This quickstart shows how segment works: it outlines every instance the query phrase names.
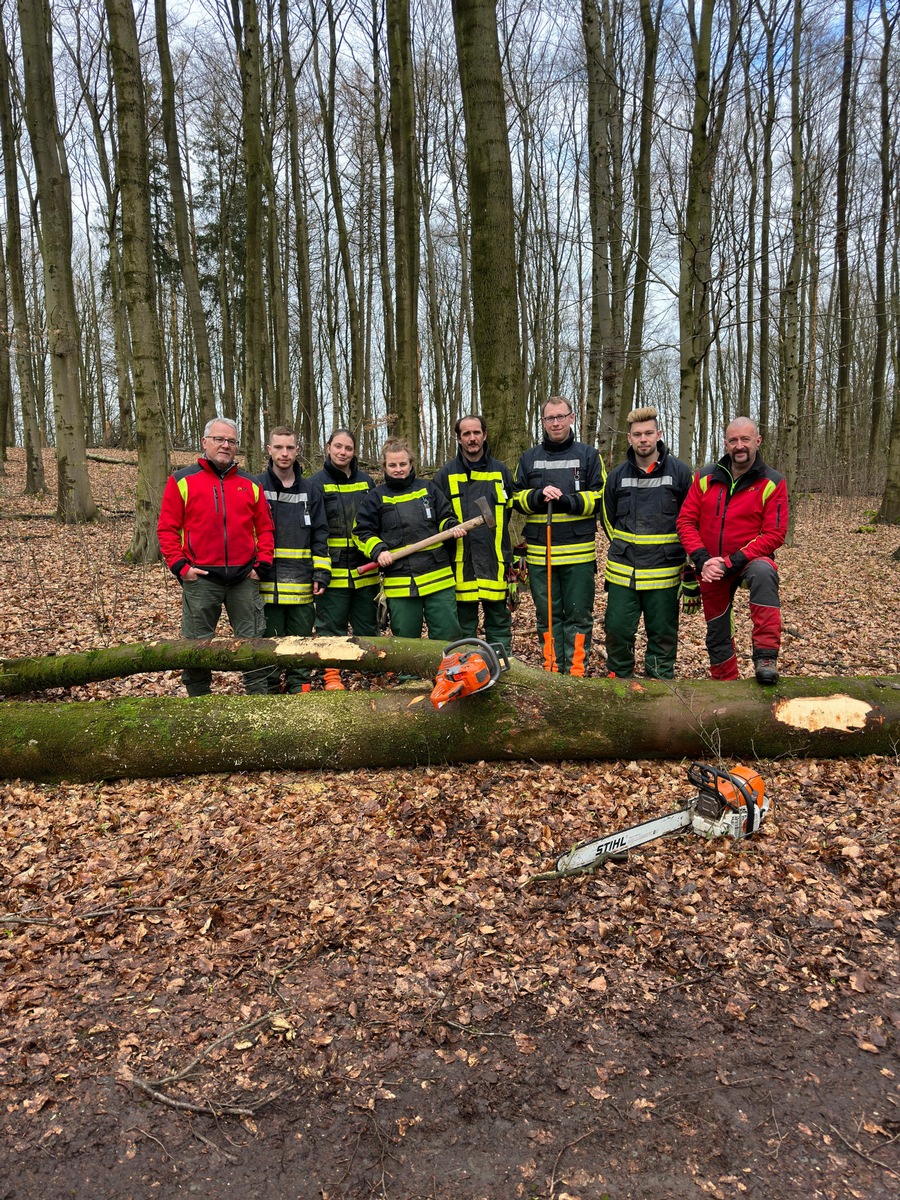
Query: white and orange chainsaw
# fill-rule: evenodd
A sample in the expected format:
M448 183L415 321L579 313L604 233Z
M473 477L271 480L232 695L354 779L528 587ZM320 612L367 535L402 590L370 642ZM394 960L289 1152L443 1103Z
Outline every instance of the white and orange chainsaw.
M697 788L697 792L681 810L579 844L557 858L556 871L565 875L587 870L612 857L618 857L657 838L690 830L706 837L729 836L738 841L757 832L770 807L762 779L754 769L739 765L728 771L695 761L688 769L688 781Z

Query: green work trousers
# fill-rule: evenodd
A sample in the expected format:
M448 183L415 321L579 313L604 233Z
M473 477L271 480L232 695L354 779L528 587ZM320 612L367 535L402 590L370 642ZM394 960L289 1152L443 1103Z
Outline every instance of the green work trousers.
M678 640L679 610L679 586L650 590L637 590L607 582L607 599L604 621L608 671L619 677L627 678L633 676L635 667L635 638L642 613L647 643L645 657L645 675L650 678L673 679Z
M421 597L390 597L388 601L393 636L407 638L421 638L424 619L429 639L446 642L458 640L462 635L458 617L454 588L450 587Z
M182 581L182 637L194 640L214 638L223 606L227 614L235 637L248 638L262 637L265 620L258 582L248 578L236 583L227 584L202 577L192 581ZM187 668L182 673L182 680L189 696L194 697L211 694L211 670L204 668ZM257 670L243 672L245 691L249 694L265 694L267 670Z
M584 676L590 650L593 627L596 563L589 562L556 567L551 564L553 625L552 640L548 637L548 596L546 567L529 564L529 584L535 608L537 630L541 645L544 669L579 676Z
M314 603L302 604L282 604L266 603L265 608L265 636L278 638L291 636L308 638L312 636L315 613ZM287 693L296 694L303 690L303 685L309 683L311 676L310 669L303 667L291 667L285 670L285 684ZM270 693L280 693L281 668L275 667L268 672L267 681L267 688Z
M500 643L509 655L511 651L511 614L505 601L457 601L458 618L463 637L476 637L478 632L479 616L479 602L483 611L484 639L491 644Z
M370 637L378 636L376 602L378 586L368 586L360 589L328 587L316 600L316 632L319 636L338 637L347 636L348 626L355 636Z

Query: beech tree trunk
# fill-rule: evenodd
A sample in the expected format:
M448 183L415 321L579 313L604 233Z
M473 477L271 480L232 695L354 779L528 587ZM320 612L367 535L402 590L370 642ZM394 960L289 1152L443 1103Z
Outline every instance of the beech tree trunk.
M788 754L815 757L896 753L900 722L900 678L783 679L775 689L761 689L755 682L574 680L516 664L492 689L434 711L429 701L430 677L440 661L442 645L426 641L348 638L151 643L42 659L0 661L0 689L7 695L31 689L137 672L197 665L237 670L274 664L332 665L358 671L401 671L425 675L423 682L385 690L353 690L266 697L221 695L195 699L172 697L60 703L3 702L0 708L0 778L77 781L240 770L335 769L476 761L646 758L772 758Z

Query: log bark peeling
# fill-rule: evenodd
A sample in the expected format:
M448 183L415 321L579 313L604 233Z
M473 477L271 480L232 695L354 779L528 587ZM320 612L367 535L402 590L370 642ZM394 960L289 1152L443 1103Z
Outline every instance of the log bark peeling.
M36 703L5 701L0 709L0 776L40 781L78 781L246 770L348 769L478 761L647 758L761 758L896 754L900 745L900 678L783 679L775 688L762 689L755 682L578 680L547 674L515 663L494 688L436 712L428 701L430 682L382 690L353 690L266 697L237 696L130 698L84 703ZM188 661L233 669L287 662L432 674L441 656L440 644L386 639L316 639L300 647L282 642L158 643L66 657L68 665L94 655L104 669L130 661L136 671L181 667ZM18 659L0 663L3 688L38 676ZM64 660L29 660L58 667Z

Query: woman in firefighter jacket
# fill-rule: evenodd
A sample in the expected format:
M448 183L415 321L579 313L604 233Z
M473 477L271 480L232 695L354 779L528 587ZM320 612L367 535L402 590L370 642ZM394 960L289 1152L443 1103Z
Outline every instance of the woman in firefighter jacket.
M378 635L376 600L379 578L377 573L358 576L356 568L367 561L355 544L352 533L357 511L364 497L375 486L372 478L358 467L355 435L347 429L338 429L332 433L327 443L324 465L310 480L310 489L321 494L328 524L328 546L331 562L331 579L327 589L316 598L316 634L328 637L346 637L349 627L355 636L370 637ZM327 668L324 674L326 690L343 689L339 669Z
M423 618L431 640L452 641L461 637L457 614L451 559L443 542L394 561L392 552L432 535L452 529L455 537L464 536L448 500L430 481L417 478L408 444L400 439L389 439L382 450L385 481L366 494L358 510L353 534L356 544L368 561L376 561L383 572L383 585L389 608L393 634L399 637L416 638L421 637Z
M530 585L545 670L584 676L592 637L596 566L596 512L603 484L602 469L597 450L575 439L573 431L574 414L567 399L553 396L542 404L543 440L520 457L514 483L513 507L528 518L524 529ZM551 579L553 629L548 631L548 565ZM548 525L550 538L550 564L547 560Z

